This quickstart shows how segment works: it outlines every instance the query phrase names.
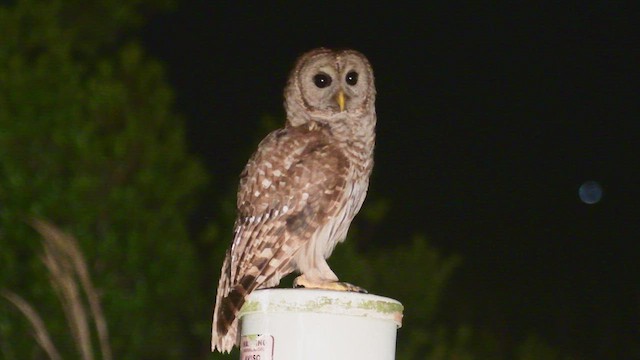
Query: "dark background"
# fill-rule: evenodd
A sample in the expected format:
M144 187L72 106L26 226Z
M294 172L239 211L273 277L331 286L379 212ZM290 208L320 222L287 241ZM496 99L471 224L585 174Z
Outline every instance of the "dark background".
M638 10L623 2L583 2L566 5L550 4L390 4L286 2L254 4L184 1L171 13L155 17L141 35L148 50L166 63L170 80L176 90L178 109L188 120L188 135L192 151L204 159L220 194L235 186L249 148L261 134L259 124L263 115L283 116L282 93L289 70L299 54L318 46L355 48L368 56L376 72L378 127L376 162L369 197L391 200L391 212L372 241L380 246L408 240L414 233L426 234L432 243L446 253L463 255L464 262L448 295L448 321L471 321L511 335L534 330L556 346L587 356L608 349L628 346L638 338L640 291L638 204L638 38L632 36L632 26L637 24ZM591 206L580 201L577 188L588 179L598 181L604 192L601 201ZM204 201L200 217L204 223L213 210ZM398 279L410 286L416 279Z

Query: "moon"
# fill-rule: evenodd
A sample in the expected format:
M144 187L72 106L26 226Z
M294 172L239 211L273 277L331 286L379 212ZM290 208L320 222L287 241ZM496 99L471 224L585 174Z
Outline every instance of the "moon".
M586 204L595 204L599 202L602 198L603 192L602 188L598 182L594 181L585 181L580 187L578 192L580 200Z

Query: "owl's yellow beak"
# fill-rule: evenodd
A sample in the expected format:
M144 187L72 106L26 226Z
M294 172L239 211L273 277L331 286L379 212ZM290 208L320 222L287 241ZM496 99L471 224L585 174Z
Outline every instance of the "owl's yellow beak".
M344 112L345 104L345 96L343 91L341 90L340 89L336 97L336 100L340 108L341 113L343 110Z

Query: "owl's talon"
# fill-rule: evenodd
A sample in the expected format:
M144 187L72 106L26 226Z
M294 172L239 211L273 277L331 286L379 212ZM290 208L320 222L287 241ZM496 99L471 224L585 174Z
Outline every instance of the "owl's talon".
M369 292L365 289L360 287L346 282L334 281L311 281L301 275L294 280L293 285L294 289L295 288L322 289L326 290L343 291L356 292L365 294Z

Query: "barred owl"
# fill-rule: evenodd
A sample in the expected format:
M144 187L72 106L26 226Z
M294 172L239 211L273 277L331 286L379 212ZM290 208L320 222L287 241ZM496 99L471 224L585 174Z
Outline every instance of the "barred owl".
M212 325L212 349L227 352L238 342L237 314L249 294L256 289L276 286L281 278L296 270L300 275L293 282L298 287L354 291L364 291L359 287L340 281L326 262L337 243L344 241L351 222L360 209L365 198L372 169L376 118L374 76L368 60L361 53L351 50L336 51L319 47L300 57L291 73L284 93L287 118L285 126L269 134L260 144L241 174L237 198L237 219L235 224L233 241L226 254L218 287Z

